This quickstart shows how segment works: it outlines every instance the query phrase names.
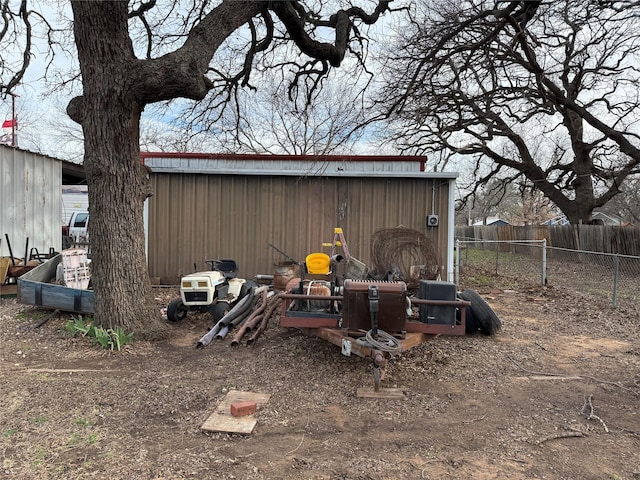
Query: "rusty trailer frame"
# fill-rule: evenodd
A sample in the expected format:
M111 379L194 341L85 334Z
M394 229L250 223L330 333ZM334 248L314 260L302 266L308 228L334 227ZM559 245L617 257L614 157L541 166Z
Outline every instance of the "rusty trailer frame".
M342 327L342 316L337 313L313 312L299 311L290 309L292 303L296 300L311 300L342 301L344 297L340 295L334 295L328 296L299 294L288 291L279 294L282 299L280 318L280 326L300 329L306 333L323 339L341 348L343 354L348 355L354 354L363 357L371 356L372 349L358 342L357 338L366 335L365 330L351 331ZM460 322L454 325L425 323L407 319L405 331L397 334L403 352L432 338L442 335L464 335L466 326L466 307L471 306L471 302L460 300L435 300L411 298L411 303L418 305L441 306L452 306L460 308Z

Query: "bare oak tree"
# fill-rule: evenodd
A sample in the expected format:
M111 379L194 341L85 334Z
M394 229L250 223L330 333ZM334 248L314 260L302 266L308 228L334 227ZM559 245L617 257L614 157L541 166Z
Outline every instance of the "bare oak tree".
M433 2L412 17L412 26L404 31L404 41L393 50L397 62L385 93L385 116L394 116L398 121L395 138L404 150L449 162L453 157L472 159L475 164L475 193L492 178L499 178L503 186L515 181L532 185L557 205L572 223L590 222L593 209L604 205L621 191L627 178L640 170L640 70L640 11L636 2L605 2L597 0L540 2L452 2L447 0Z
M251 69L260 56L264 62L285 63L295 71L291 95L312 91L331 67L339 67L348 52L358 54L362 47L363 27L377 21L382 13L389 10L389 1L369 2L371 13L356 5L326 13L319 2L310 7L302 1L256 1L180 2L155 0L125 1L93 1L73 0L72 5L74 34L83 85L82 96L72 99L66 111L82 127L84 136L84 163L89 191L96 322L104 326L119 326L147 338L161 336L166 328L156 307L149 282L145 257L143 217L143 202L152 193L147 171L140 161L139 135L141 114L146 105L178 98L202 101L208 95L212 102L225 103L238 86L249 85ZM22 29L30 27L27 0L23 0L13 14L5 1L1 5L3 17ZM24 43L25 60L1 86L7 92L21 80L30 52L29 44ZM284 62L272 48L284 44L295 44L294 57ZM232 67L240 64L237 71L226 70L212 62L216 53ZM5 40L5 32L0 30L0 39ZM296 91L296 86L309 88Z
M364 122L363 106L356 101L362 91L350 86L351 79L346 76L328 79L321 89L317 91L310 103L296 104L287 98L288 84L278 76L268 75L261 79L262 86L255 92L238 92L235 108L227 108L222 118L216 125L219 130L211 139L219 142L218 149L233 152L323 156L336 153L351 153L354 144L362 137L363 131L353 127Z
M625 183L624 191L615 197L603 207L598 210L608 214L613 215L619 218L624 222L628 222L636 225L640 225L640 177L636 176Z

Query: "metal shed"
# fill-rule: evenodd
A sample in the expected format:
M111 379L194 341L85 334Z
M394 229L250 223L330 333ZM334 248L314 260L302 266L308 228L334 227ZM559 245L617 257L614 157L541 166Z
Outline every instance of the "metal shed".
M379 229L402 226L423 232L431 239L438 252L443 280L453 281L454 186L457 173L424 172L425 158L400 156L338 156L306 157L278 155L241 155L142 153L143 162L150 169L154 195L147 201L146 218L149 275L167 284L176 284L181 275L205 268L205 259L230 258L239 261L240 275L249 278L259 274L273 273L275 265L287 259L267 245L272 244L295 259L301 260L309 253L323 251L322 242L332 242L335 227L342 227L352 255L366 263L370 260L370 238Z
M29 251L33 246L41 253L46 253L51 247L59 251L61 247L61 226L60 219L62 172L62 161L57 159L14 147L0 145L0 233L2 239L0 243L0 256L9 256L9 251L5 235L9 238L14 255L20 258L24 257L28 239Z

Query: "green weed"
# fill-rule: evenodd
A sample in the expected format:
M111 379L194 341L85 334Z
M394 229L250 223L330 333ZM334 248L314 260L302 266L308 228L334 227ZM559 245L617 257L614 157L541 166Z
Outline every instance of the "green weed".
M3 430L3 436L9 438L17 434L19 430L17 429L5 429L7 430Z
M89 337L93 343L99 345L105 349L120 351L124 345L131 343L133 339L133 333L126 333L122 328L118 327L105 329L101 327L96 326L92 323L86 323L82 316L78 316L69 321L63 328L67 332L73 336Z
M87 427L91 427L92 425L89 421L83 418L76 418L75 420L74 418L74 423L79 426Z
M76 317L74 317L65 324L63 328L66 332L73 336L86 336L91 329L93 325L89 323L85 323L85 319L80 315Z

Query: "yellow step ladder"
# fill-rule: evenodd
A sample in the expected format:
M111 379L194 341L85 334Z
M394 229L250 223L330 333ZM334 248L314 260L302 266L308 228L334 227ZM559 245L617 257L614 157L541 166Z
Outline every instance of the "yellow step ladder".
M336 247L341 247L343 251L346 263L350 262L350 255L347 243L344 236L343 230L339 227L334 227L334 238L332 243L323 243L322 246L325 247L331 247L330 257L333 257L335 253Z

